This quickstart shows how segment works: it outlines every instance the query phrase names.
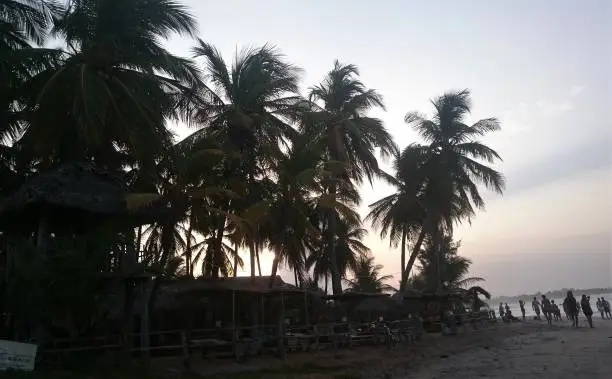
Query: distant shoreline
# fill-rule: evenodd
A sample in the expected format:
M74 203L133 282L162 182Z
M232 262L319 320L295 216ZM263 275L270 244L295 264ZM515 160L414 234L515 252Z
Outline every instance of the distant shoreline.
M531 299L535 297L541 298L541 295L545 295L550 298L562 298L566 296L567 291L571 290L576 295L580 295L584 294L591 295L607 294L612 293L612 286L607 288L601 288L579 289L566 288L558 290L553 290L545 292L538 292L531 294L526 294L510 296L505 295L493 297L491 300L492 303L499 302L510 302L517 301L520 299Z

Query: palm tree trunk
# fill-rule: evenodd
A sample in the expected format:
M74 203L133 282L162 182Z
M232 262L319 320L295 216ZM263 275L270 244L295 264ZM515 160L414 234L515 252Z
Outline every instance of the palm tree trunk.
M234 246L234 252L233 271L233 276L234 278L237 277L238 261L238 243L235 243Z
M273 287L275 278L277 273L279 262L277 258L275 257L273 260L270 278L269 283L269 287L271 288Z
M294 276L295 286L298 287L299 287L298 275L297 270L298 269L294 269Z
M425 226L423 226L420 232L417 240L410 255L408 262L403 273L405 279L403 283L404 283L404 287L401 288L405 290L405 285L410 274L410 272L415 262L425 237L427 233Z
M191 263L192 261L192 253L191 249L192 237L193 228L192 230L192 223L190 219L188 230L187 228L187 230L185 256L185 265L187 272L187 276L191 277L193 276Z
M139 226L137 229L136 248L137 256L137 260L140 256L142 248L143 230L142 226Z
M256 259L255 246L253 242L249 242L250 262L250 273L251 277L255 277L256 275L256 268L255 263L256 265Z
M401 290L405 289L405 285L407 277L406 276L406 269L405 271L406 264L405 260L406 260L406 229L405 225L402 229L401 244L401 277L400 288Z
M434 229L436 224L435 217L430 215L431 216L426 217L416 242L410 255L409 260L406 266L404 274L407 282L408 277L409 279L410 272L417 258L422 245L425 238Z
M444 286L443 283L443 268L442 253L441 234L437 227L434 232L432 237L436 255L436 290L438 291L442 290Z
M225 230L225 217L217 228L215 238L215 245L214 249L215 259L212 260L214 265L212 269L212 275L213 279L219 278L219 267L218 263L219 259L223 254L223 237Z
M329 275L325 274L325 285L324 289L326 296L328 293L328 276Z
M328 251L330 260L330 264L332 285L332 290L334 295L338 295L342 293L341 276L338 267L336 250L335 249L336 216L335 211L331 209L328 216L328 224L327 237ZM336 189L334 185L331 191L332 193L332 201L336 201L335 200Z
M256 258L257 262L258 274L261 278L262 275L260 257L259 253L260 253L258 244L257 246L256 244L255 249Z

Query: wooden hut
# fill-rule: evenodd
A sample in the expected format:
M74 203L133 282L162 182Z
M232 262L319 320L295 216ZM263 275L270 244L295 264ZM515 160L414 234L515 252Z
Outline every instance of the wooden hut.
M37 174L28 179L13 193L0 199L0 229L4 237L4 250L0 255L4 255L5 278L11 278L12 254L35 245L38 254L47 255L55 242L60 240L69 242L71 250L85 249L82 236L90 234L89 241L97 242L103 238L95 238L103 229L110 234L118 235L133 227L150 223L164 215L166 208L157 204L141 209L137 212L129 211L126 199L130 193L120 173L112 173L98 168L91 163L76 163L62 166L44 173ZM96 276L89 279L105 283L117 283L116 289L125 300L126 306L121 308L128 308L131 289L149 279L149 275L143 275L142 267L137 265L138 255L137 248L126 243L117 250L106 252L108 265L98 267ZM108 295L109 289L105 288L102 292ZM117 269L121 262L121 271ZM88 249L92 247L86 244Z
M299 288L284 282L278 275L271 280L269 276L259 277L242 277L188 280L165 286L161 289L155 312L157 316L155 321L155 329L168 329L178 326L186 326L190 329L246 330L267 325L276 325L282 311L297 310L298 323L304 323L308 321L306 301L306 292Z

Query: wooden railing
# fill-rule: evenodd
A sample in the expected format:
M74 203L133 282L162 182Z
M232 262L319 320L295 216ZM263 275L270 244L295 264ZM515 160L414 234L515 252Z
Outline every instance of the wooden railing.
M194 352L205 355L230 356L240 359L259 354L272 352L283 356L288 352L318 350L328 348L336 349L364 344L385 344L389 346L398 343L411 342L420 335L422 328L410 320L390 322L387 328L371 328L366 325L339 323L320 324L307 326L303 325L270 325L247 327L198 329L188 331L180 330L155 331L149 333L149 346L145 348L140 345L141 337L138 333L126 336L134 342L129 350L134 353L157 354L190 357ZM84 339L56 339L42 350L45 357L51 358L65 354L120 350L125 346L120 335L113 335Z

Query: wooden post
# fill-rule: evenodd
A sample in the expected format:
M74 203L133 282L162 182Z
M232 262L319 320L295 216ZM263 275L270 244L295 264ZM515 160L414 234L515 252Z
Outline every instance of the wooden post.
M232 347L234 355L235 361L240 361L241 358L241 354L237 329L236 312L236 292L234 289L232 292Z
M235 346L236 340L236 292L232 290L232 341Z
M181 341L183 357L183 362L184 368L189 368L190 362L190 351L189 340L185 332L181 332Z
M279 338L278 345L280 358L284 360L285 358L286 360L286 353L284 344L285 334L284 320L285 318L284 295L281 291L280 295L281 297L281 309L279 321L279 331L278 329Z
M261 326L265 326L265 296L263 293L260 299L261 299L261 322L260 320Z
M306 326L310 326L310 322L308 302L308 294L307 296L308 289L306 288L304 289L304 293L305 319L305 324Z
M141 310L141 324L140 328L141 332L141 349L143 359L148 362L150 355L149 346L150 348L149 337L149 306L148 301L144 301L143 306ZM145 281L141 281L140 285L141 293L141 299L146 299L145 292L148 285Z
M37 233L36 238L36 245L38 253L42 255L46 254L47 250L49 234L48 228L49 222L48 212L44 209L41 213L39 220Z

